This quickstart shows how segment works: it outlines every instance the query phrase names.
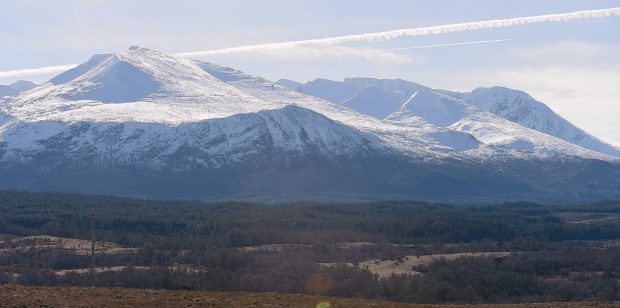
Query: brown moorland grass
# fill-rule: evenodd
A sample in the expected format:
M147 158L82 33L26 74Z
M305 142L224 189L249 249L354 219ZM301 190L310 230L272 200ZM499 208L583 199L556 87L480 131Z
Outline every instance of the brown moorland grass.
M142 307L312 307L331 308L340 307L482 307L478 305L438 305L410 304L381 301L296 294L270 293L189 291L116 288L44 287L33 287L9 285L0 286L0 307L133 307L137 306ZM570 308L585 307L620 307L620 302L580 302L578 303L558 303L482 305L484 307L564 307Z

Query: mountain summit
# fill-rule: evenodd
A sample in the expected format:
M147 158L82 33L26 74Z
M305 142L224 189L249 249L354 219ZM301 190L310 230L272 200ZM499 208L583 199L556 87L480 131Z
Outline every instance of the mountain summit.
M566 201L614 198L620 196L617 180L620 170L615 152L581 144L536 124L536 117L515 118L508 116L496 96L477 91L467 94L431 89L408 81L355 78L340 82L321 80L306 85L282 81L277 83L230 68L178 57L140 46L110 54L96 55L86 62L53 78L48 82L0 101L0 187L31 190L50 190L167 198L257 198L261 200L336 199L416 199L452 201L501 200Z

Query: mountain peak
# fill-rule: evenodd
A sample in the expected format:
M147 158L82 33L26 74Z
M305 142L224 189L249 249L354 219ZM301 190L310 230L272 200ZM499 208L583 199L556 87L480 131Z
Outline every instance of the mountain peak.
M30 81L24 80L19 80L9 85L13 88L21 92L24 91L30 90L39 85Z
M130 50L115 53L106 57L94 57L85 64L89 69L69 81L75 85L75 90L62 95L65 98L76 100L94 100L109 103L119 103L139 100L158 90L160 86L154 75L143 69L144 59L136 59L135 54L137 50ZM80 69L75 73L80 73L84 70Z
M0 85L0 97L7 96L13 96L18 95L22 92L24 92L32 89L38 86L38 84L29 81L23 80L19 80L9 85Z
M81 64L74 68L64 72L56 76L49 81L54 85L58 85L66 83L71 81L78 77L87 72L91 69L111 56L113 54L95 54L86 62Z
M479 87L470 92L468 96L483 95L490 96L496 100L501 99L505 100L507 99L511 99L515 102L515 98L519 98L521 100L533 99L529 94L523 91L509 88L500 86L495 86L491 87Z
M86 62L53 78L48 82L22 95L16 96L10 103L19 113L19 117L42 120L79 121L96 121L119 122L132 121L154 123L176 124L208 119L225 117L240 113L254 112L266 109L280 108L285 104L278 102L261 100L238 89L211 75L201 62L142 47L120 50L110 54L94 55ZM42 100L49 103L41 104Z
M466 101L505 119L529 128L561 139L588 149L613 156L620 157L620 149L604 142L580 129L556 113L543 103L538 101L525 92L503 87L493 87L489 88L478 88L469 93L465 93L461 98Z
M128 49L109 54L94 55L86 62L49 80L55 86L64 86L56 90L62 98L73 100L91 100L106 103L123 103L143 100L153 95L158 95L176 93L180 95L189 95L200 96L208 93L214 83L220 82L197 65L193 60L178 57L155 50L137 46L133 46Z

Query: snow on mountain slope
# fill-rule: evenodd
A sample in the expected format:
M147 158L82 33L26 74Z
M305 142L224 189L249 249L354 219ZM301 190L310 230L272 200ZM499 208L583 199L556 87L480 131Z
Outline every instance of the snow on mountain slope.
M303 84L294 81L286 80L281 80L276 83L277 84L305 94L317 97L338 104L356 95L365 89L367 87L341 82L318 78ZM291 85L295 88L290 88Z
M27 91L32 89L39 85L30 81L24 80L19 80L9 85L13 88L21 92Z
M176 57L144 48L138 48L118 52L112 55L94 57L86 63L53 79L54 80L5 103L0 108L0 113L11 115L0 130L6 130L7 126L25 122L30 123L44 121L75 122L130 122L157 123L173 125L227 117L242 113L250 113L266 110L277 109L306 100L308 97L275 85L271 82L255 77L248 82L247 75L235 79L234 74L222 72L218 77L228 76L228 82L247 83L249 88L235 87L213 76L203 69L197 61ZM364 117L347 108L339 107L324 101L315 102L313 110L330 110L340 123L372 121L366 127L378 127L385 126L378 121ZM130 91L122 91L125 82L136 85L147 84L146 89L142 88ZM304 103L296 105L308 108ZM136 96L140 97L134 101L130 101Z
M345 78L343 82L345 83L354 85L363 88L367 88L373 86L391 90L404 93L409 98L413 93L421 91L428 91L432 89L422 85L412 82L400 79L387 79L365 78L361 78Z
M438 89L433 89L408 81L397 79L351 78L346 78L340 87L346 84L352 85L363 91L371 86L401 92L410 95L416 92L432 91L467 101L498 116L526 127L561 139L590 150L620 158L620 148L606 143L578 128L555 113L548 107L532 98L524 92L500 87L480 88L468 93L462 93ZM352 104L351 108L366 114L370 104L370 101L360 109ZM339 89L333 84L338 84L337 80L329 83L323 81L323 84L330 84L330 89ZM314 92L319 98L324 93L315 87ZM297 87L294 83L281 83L290 88ZM307 94L304 87L297 86L298 90ZM344 93L341 95L350 95L350 93ZM377 101L377 105L382 104ZM398 111L394 108L393 112Z
M399 108L409 97L404 93L391 90L375 86L370 86L356 95L342 102L341 105L348 107L359 112L379 119L383 119Z
M341 93L338 96L342 97L352 95L340 104L363 114L369 115L378 119L383 119L395 112L413 95L419 92L433 91L430 88L408 81L397 79L392 80L388 79L362 78L346 78L343 82L337 81L316 80L312 82L315 86L314 93L307 93L306 87L310 82L304 85L291 81L280 82L282 86L290 88L305 94L316 96L333 102L326 93L334 95L332 92L340 89ZM349 89L352 91L342 91L341 89Z
M319 78L304 84L286 79L279 80L276 84L308 95L318 97L334 103L341 103L354 97L369 89L371 87L380 88L403 94L405 97L401 104L410 96L415 92L422 91L431 90L430 88L411 82L399 79L352 78L347 78L342 81L336 81ZM396 110L396 107L392 112Z
M55 121L136 122L165 123L171 125L208 119L225 117L237 114L285 107L283 103L263 101L245 93L211 76L191 61L144 48L139 48L117 52L112 55L102 55L93 57L88 62L58 76L53 80L21 95L2 107L3 111L14 116L17 120L32 121L51 120Z
M401 107L401 108L392 115L389 116L387 120L394 121L398 118L417 117L422 119L427 122L437 126L444 127L450 126L466 116L468 112L474 112L473 108L468 108L467 104L456 100L450 97L433 92L427 91L414 93Z
M412 125L419 126L421 121L437 126L451 129L469 134L485 144L503 147L523 153L534 152L545 152L551 155L561 149L568 152L585 153L587 150L559 139L525 127L504 119L464 101L440 93L429 91L416 92L398 111L386 118L387 122L408 126Z
M5 114L0 133L3 139L17 127L30 133L21 138L22 142L29 142L36 145L48 137L48 126L37 130L37 123L48 123L53 128L58 123L90 122L95 126L106 123L150 123L173 127L184 124L225 118L240 114L249 114L268 110L281 109L289 105L295 105L323 115L339 124L351 127L370 140L375 137L374 142L385 151L427 159L441 159L448 157L478 161L482 157L499 160L513 156L546 157L550 155L564 155L607 160L606 156L542 137L528 139L531 147L520 147L527 150L516 154L505 150L505 142L498 142L482 133L474 134L465 129L433 123L428 118L415 124L402 125L402 121L382 121L355 111L349 108L297 92L256 76L251 76L230 68L177 57L145 48L133 48L110 55L96 56L86 63L58 76L53 80L4 103L0 107L0 114ZM504 139L519 140L518 136L510 135L510 130L503 130ZM296 131L295 127L287 127L292 123L284 122L279 126L291 132ZM4 148L18 144L15 138L3 144ZM328 140L317 140L316 143L331 144ZM137 138L147 138L145 134L136 133ZM244 129L251 130L253 123L248 123ZM23 128L32 124L32 129Z
M342 123L378 137L389 146L414 156L427 158L431 157L444 156L444 152L464 151L473 149L476 147L453 147L454 142L442 143L444 139L435 137L444 133L448 133L449 129L423 124L417 127L396 125L382 121L374 117L360 113L350 108L298 92L276 84L268 80L255 76L249 75L234 69L213 64L197 61L201 67L214 76L218 76L221 80L255 97L268 101L284 102L312 110ZM462 133L458 132L451 132L457 135ZM468 139L472 136L462 136ZM477 147L480 143L474 143ZM457 156L461 154L452 153Z
M212 64L200 62L202 67L214 76L220 76L230 84L256 97L266 100L289 102L325 115L330 118L377 136L389 145L402 151L425 157L442 157L447 150L454 157L460 157L466 159L504 159L511 156L526 157L545 157L551 155L570 155L607 160L613 160L612 157L585 149L505 120L472 105L429 91L421 91L418 99L438 96L448 99L448 107L453 108L457 116L464 116L470 113L475 122L470 126L457 126L433 124L431 118L412 117L408 115L396 118L398 111L384 121L362 114L344 106L333 104L275 84L259 77L248 75L233 69ZM394 84L402 87L430 89L407 81L398 81ZM355 78L353 79L368 82L389 82L378 79ZM428 116L442 117L445 115L430 112ZM493 124L483 126L490 117ZM458 115L458 108L463 108L464 114ZM494 128L498 130L497 134L493 133ZM522 135L528 136L525 140Z
M483 200L521 200L529 198L539 200L588 200L620 196L616 179L620 169L613 157L594 152L503 119L470 103L427 91L405 82L380 81L382 85L367 85L377 80L361 79L346 84L349 89L376 88L388 93L419 90L384 121L345 106L292 90L262 78L245 74L234 69L177 57L149 49L134 47L109 55L95 56L85 63L17 96L0 98L0 189L50 190L170 198L235 198L246 195L281 195L301 193L335 195L372 196L376 198L420 198L432 200L473 200L472 194ZM336 89L344 84L325 83Z
M620 149L604 142L580 129L557 114L544 104L536 100L524 92L501 87L492 87L490 88L478 88L469 93L464 93L460 95L462 99L472 103L479 107L491 112L501 117L524 126L567 141L591 150L615 156L620 158Z
M292 80L284 79L279 79L275 84L280 86L285 87L298 92L302 92L303 94L303 88L304 84Z
M380 146L375 137L365 135L309 110L294 106L288 106L284 108L245 114L239 114L221 119L213 119L171 126L157 123L117 122L94 123L90 122L67 123L58 121L39 121L31 123L19 123L5 128L2 132L5 154L0 161L20 160L27 161L43 155L55 159L57 163L67 160L75 163L128 165L136 164L160 168L172 166L186 168L196 164L205 167L218 167L266 152L274 155L278 153L291 153L295 155L310 154L330 158L346 155L361 155L379 150ZM170 156L177 156L176 161L168 161Z
M362 155L368 151L385 147L378 138L327 118L313 111L278 101L264 100L246 93L210 75L194 61L143 48L133 48L110 55L97 57L41 86L0 105L0 156L3 161L22 160L34 157L49 156L53 153L64 153L57 159L82 157L86 161L90 158L117 162L150 162L155 167L162 156L176 155L181 151L190 150L210 167L238 161L240 157L269 153L292 152L292 156L317 155L328 158L344 155Z
M81 64L74 68L66 71L56 76L49 81L50 82L55 85L62 84L66 83L76 78L89 71L103 61L107 59L113 55L111 54L95 54L86 62Z

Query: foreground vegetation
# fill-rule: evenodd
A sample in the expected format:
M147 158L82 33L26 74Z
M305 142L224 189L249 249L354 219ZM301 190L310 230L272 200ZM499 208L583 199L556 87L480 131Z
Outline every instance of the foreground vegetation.
M33 249L11 250L13 237L45 234L60 237L89 239L90 235L89 213L97 214L98 239L138 248L135 254L99 254L98 263L105 266L126 265L121 270L98 273L98 284L103 286L231 291L267 291L381 299L425 303L480 303L611 300L620 299L620 201L584 205L556 206L522 203L462 206L413 202L393 202L353 204L310 204L304 203L269 205L232 202L216 203L155 201L62 194L38 194L3 191L0 195L0 234L6 234L3 248L11 253L0 254L0 283L77 286L89 284L89 273L73 272L58 276L59 270L89 267L89 255L70 254L65 251ZM459 252L504 252L500 254L462 256L449 259L441 258L410 268L410 274L380 276L359 265L370 260L394 260L395 265L403 263L403 258ZM190 270L176 270L178 264L190 265Z
M421 308L466 308L481 307L477 305L435 305L402 303L361 299L355 299L296 294L276 293L219 292L209 291L150 290L119 288L40 287L12 286L0 286L0 306L17 307L145 307L284 307L306 308L327 307L342 307ZM615 307L613 302L575 302L571 303L562 303L493 305L497 308L546 308L551 307L574 308L594 308Z

